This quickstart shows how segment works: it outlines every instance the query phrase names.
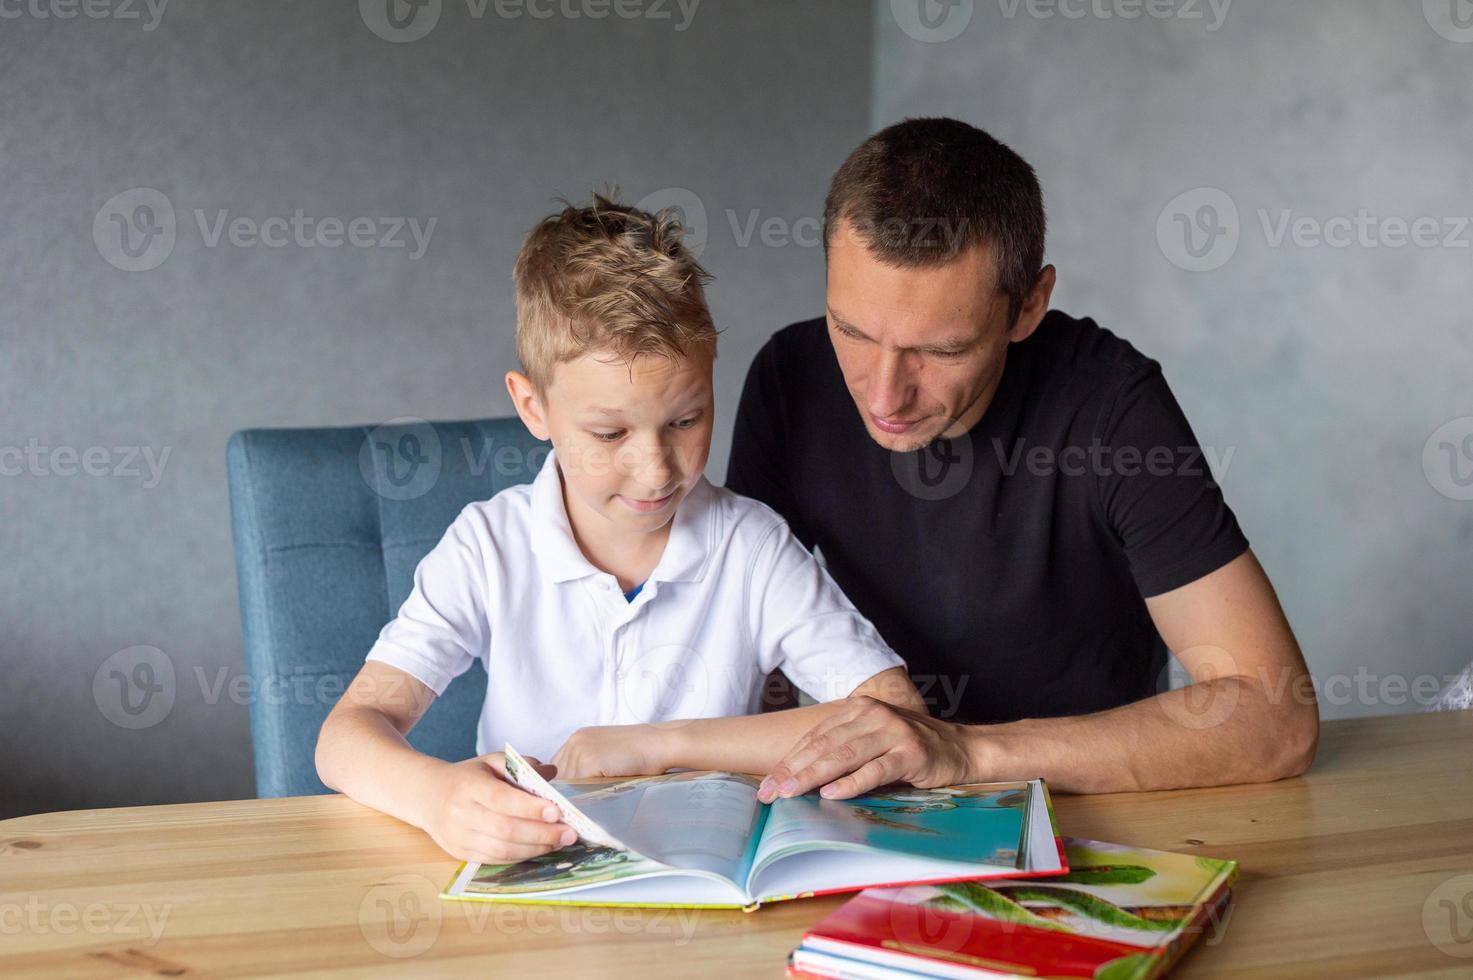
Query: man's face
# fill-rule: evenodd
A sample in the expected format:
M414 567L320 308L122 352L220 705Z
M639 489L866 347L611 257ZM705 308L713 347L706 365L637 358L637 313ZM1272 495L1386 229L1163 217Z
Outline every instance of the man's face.
M829 244L827 272L827 317L830 336L848 389L873 440L891 451L906 452L922 448L940 437L961 435L982 417L1000 381L1009 341L1022 338L1007 328L1008 300L998 287L996 265L991 248L972 248L945 265L927 268L900 268L885 263L872 255L846 219L834 230Z
M709 454L713 420L712 358L706 352L676 359L652 355L638 356L631 363L611 353L591 352L555 366L546 388L539 395L522 374L508 378L514 399L533 434L552 441L559 462L569 515L580 534L601 536L657 531L668 525L678 505L701 477Z

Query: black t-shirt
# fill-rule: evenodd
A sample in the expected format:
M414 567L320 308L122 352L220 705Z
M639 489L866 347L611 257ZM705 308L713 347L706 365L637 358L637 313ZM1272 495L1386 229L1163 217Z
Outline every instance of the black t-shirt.
M993 402L968 434L909 453L891 453L872 440L844 383L823 318L795 324L771 337L749 370L738 412L726 484L780 512L805 546L818 548L833 578L903 659L934 713L972 724L1085 713L1133 702L1161 691L1167 652L1143 599L1188 584L1240 555L1249 546L1157 364L1099 325L1051 311L1029 339L1012 345Z

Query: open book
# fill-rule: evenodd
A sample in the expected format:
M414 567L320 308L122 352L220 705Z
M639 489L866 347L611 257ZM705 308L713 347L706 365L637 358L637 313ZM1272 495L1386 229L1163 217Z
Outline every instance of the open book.
M756 798L758 779L728 772L690 771L620 780L562 781L536 788L509 751L507 773L523 786L560 803L566 821L582 835L577 843L534 859L513 864L463 864L442 894L444 898L514 902L752 909L762 903L876 886L1060 874L1067 870L1043 781L966 785L932 789L891 789L845 801L825 800L813 794L762 804Z

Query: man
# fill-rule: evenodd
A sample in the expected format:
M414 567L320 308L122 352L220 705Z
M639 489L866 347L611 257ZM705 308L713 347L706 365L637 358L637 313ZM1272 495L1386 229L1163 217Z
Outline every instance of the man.
M1300 774L1314 758L1319 718L1313 688L1292 631L1156 363L1095 323L1048 310L1057 270L1043 265L1045 218L1037 177L1026 161L980 130L950 119L912 119L866 139L836 173L826 202L827 316L783 329L759 353L747 378L735 428L727 485L781 512L804 545L818 549L834 578L908 665L922 692L941 709L935 717L859 698L811 730L762 783L763 800L813 790L841 799L894 780L924 786L1041 776L1066 792L1111 792L1268 780ZM1168 650L1190 675L1190 685L1166 691Z

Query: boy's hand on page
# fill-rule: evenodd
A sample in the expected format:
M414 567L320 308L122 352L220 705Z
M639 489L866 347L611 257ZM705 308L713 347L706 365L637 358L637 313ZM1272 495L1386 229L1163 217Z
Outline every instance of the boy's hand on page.
M433 778L424 829L441 848L457 859L482 863L507 863L529 859L575 842L578 834L561 821L557 807L507 782L503 753L494 753L457 763L443 765ZM554 774L552 768L529 758L548 779Z
M800 738L759 786L758 797L763 802L800 795L819 787L824 798L846 799L895 781L925 788L974 781L965 728L867 696L849 698L843 709L825 719Z
M575 731L554 755L553 761L562 779L609 776L632 776L662 773L668 768L662 757L663 734L656 726L637 724L613 726L590 726Z

